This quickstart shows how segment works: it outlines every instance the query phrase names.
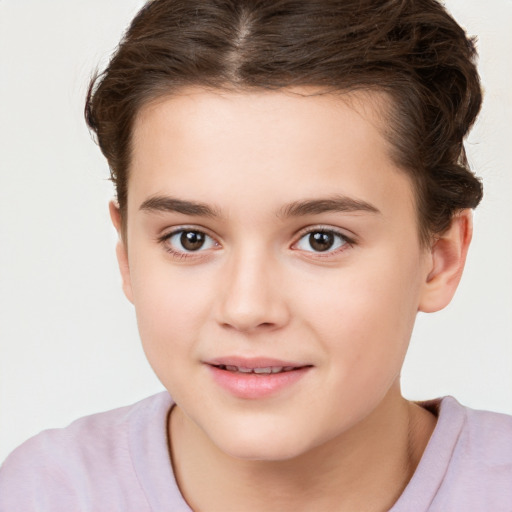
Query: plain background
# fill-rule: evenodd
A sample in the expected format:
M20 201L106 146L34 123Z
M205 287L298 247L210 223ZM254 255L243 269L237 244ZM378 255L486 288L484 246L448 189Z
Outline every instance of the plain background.
M0 462L18 443L46 428L64 426L79 416L128 404L162 389L145 360L138 338L133 309L122 294L114 253L116 236L109 222L107 204L113 193L104 159L87 132L82 114L88 79L95 67L104 64L142 0L0 0ZM512 413L512 96L512 0L448 0L447 7L470 34L479 35L480 67L485 93L484 110L467 143L470 162L485 182L485 199L475 215L475 236L462 283L451 306L439 313L419 317L403 373L404 394L410 399L423 399L450 394L469 406Z

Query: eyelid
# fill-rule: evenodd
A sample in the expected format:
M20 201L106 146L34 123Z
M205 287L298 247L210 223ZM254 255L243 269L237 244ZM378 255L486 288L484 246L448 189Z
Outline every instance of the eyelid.
M214 251L222 246L221 245L217 236L211 234L210 230L201 226L193 225L180 225L169 228L156 237L156 241L164 246L164 249L172 256L178 259L195 258L203 258L210 255L206 254L211 248L205 250L191 251L181 251L173 249L165 243L176 234L186 231L192 231L199 232L212 239L215 243ZM294 236L295 240L289 248L293 249L303 237L309 234L317 232L332 233L345 241L343 245L335 250L322 252L310 251L300 251L306 253L313 254L315 258L328 258L343 252L357 244L357 237L354 235L348 235L345 230L335 227L327 225L313 225L300 229Z
M347 235L345 230L331 226L323 225L316 225L312 226L309 226L300 230L295 236L296 240L291 246L292 250L299 243L301 239L310 234L318 232L331 233L339 237L345 241L345 244L335 250L322 252L310 251L302 251L309 254L313 254L315 258L322 257L332 257L332 256L342 252L353 246L357 243L356 237L352 235Z
M204 253L213 248L209 248L202 250L200 249L196 251L183 251L174 249L168 244L166 244L172 237L180 233L189 231L201 233L212 240L215 245L214 250L218 247L220 247L220 244L216 237L211 234L206 228L192 225L180 225L169 228L162 234L157 236L156 241L164 246L165 251L169 253L173 257L180 260L190 258L201 258L206 256Z
M167 239L180 232L187 231L191 231L198 232L202 233L211 238L217 241L218 236L212 234L210 230L204 227L196 225L191 225L186 224L182 225L178 225L165 228L161 230L161 234L157 235L157 241L163 241Z
M356 235L350 232L346 229L341 228L329 225L321 224L315 225L310 225L297 231L295 237L297 240L301 238L305 235L316 232L327 232L337 234L351 243L356 243L357 239Z

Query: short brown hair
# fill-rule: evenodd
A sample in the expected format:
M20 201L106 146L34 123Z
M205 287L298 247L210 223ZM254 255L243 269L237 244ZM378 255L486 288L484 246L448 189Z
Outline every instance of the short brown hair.
M85 109L86 119L108 161L123 219L126 215L132 127L137 113L148 102L160 96L177 94L182 87L195 86L249 90L253 88L277 90L297 86L317 86L329 92L376 90L385 92L392 99L386 134L391 143L395 162L410 175L415 186L421 239L425 241L448 228L454 214L462 209L476 207L482 198L482 185L469 168L462 142L478 114L482 100L479 79L475 64L476 54L474 43L437 0L151 0L137 14L105 71L91 80Z

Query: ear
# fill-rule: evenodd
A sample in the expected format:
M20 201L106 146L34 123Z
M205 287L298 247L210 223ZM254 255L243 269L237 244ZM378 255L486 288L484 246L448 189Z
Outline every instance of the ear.
M124 293L128 300L133 303L133 296L132 291L130 271L127 250L125 242L123 239L122 220L119 206L114 201L110 201L109 206L110 216L119 238L116 247L116 254L122 279L122 284Z
M449 304L454 295L461 278L472 236L472 215L471 210L467 209L454 217L448 230L441 235L433 244L429 250L429 272L424 283L420 298L419 311L428 312L433 312L441 310Z

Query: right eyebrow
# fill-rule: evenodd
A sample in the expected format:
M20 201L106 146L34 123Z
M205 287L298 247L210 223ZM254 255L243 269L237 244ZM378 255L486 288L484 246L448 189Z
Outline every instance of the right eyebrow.
M376 207L365 201L345 196L335 195L330 197L297 201L288 204L279 211L278 216L283 217L295 217L309 215L316 215L328 212L365 212L375 214L381 213Z
M171 212L194 216L211 217L217 218L221 216L218 210L204 203L183 200L168 196L153 196L144 201L139 208L139 210L150 212Z

